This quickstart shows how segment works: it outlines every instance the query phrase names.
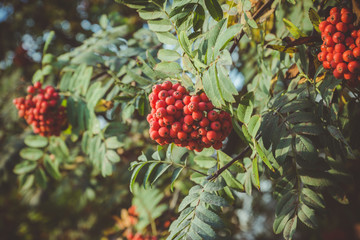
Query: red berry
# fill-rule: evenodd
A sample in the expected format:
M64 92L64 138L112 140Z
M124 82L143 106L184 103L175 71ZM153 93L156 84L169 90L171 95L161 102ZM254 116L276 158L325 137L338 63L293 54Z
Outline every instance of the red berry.
M360 56L360 47L357 47L352 50L353 51L353 55L355 58L359 58Z
M174 123L174 117L170 115L163 117L163 120L166 125L170 125Z
M200 126L204 128L208 126L210 122L208 119L209 118L203 118L199 123Z
M328 53L326 56L326 61L331 62L333 59L333 53Z
M360 63L357 61L353 61L348 64L348 69L351 73L355 73L359 72L360 68Z
M199 102L198 107L199 107L199 111L206 111L207 107L207 104L204 102Z
M332 39L334 43L340 43L344 41L345 39L345 35L341 32L335 32L337 33L333 34ZM327 44L326 45L330 47L332 47Z
M197 130L193 130L195 131L192 131L190 135L192 139L196 139L200 137L199 132Z
M354 44L354 39L351 37L347 37L345 40L345 44L346 46L350 46L350 45Z
M209 102L209 100L207 96L203 91L200 95L201 100L204 102Z
M339 63L336 68L336 69L339 74L343 74L343 73L347 72L347 64L345 63Z
M201 136L205 136L207 133L207 132L204 128L200 128L198 131Z
M179 110L183 109L184 105L182 101L180 100L176 100L174 106Z
M177 91L176 90L173 94L174 98L178 100L181 99L182 99L183 95L181 92Z
M175 92L180 85L180 83L175 83L177 84L173 84L172 87L172 88Z
M356 46L359 47L360 47L360 37L358 37L355 41Z
M169 135L169 131L168 128L164 127L161 127L158 132L160 133L158 134L162 137L167 137Z
M353 54L351 50L348 50L344 52L343 55L343 60L347 62L350 62L355 59L354 58Z
M175 115L177 111L176 107L174 105L170 105L166 107L167 114L171 115Z
M183 97L183 101L185 105L188 105L191 101L191 96L187 95Z
M39 82L35 82L34 85L35 90L36 89L40 89L42 86L43 85Z
M185 87L181 86L180 85L177 89L177 91L181 92L183 95L187 93L187 91Z
M332 36L336 31L336 27L331 24L329 24L329 25L325 27L324 32L325 35L328 36Z
M203 116L202 112L198 111L196 111L192 113L192 118L196 121L200 121L201 120Z
M162 90L162 87L159 85L154 85L152 88L153 93L156 95Z
M156 103L155 107L157 108L155 109L164 108L166 107L166 102L163 100L158 100Z
M210 140L208 141L215 142L217 139L217 133L214 131L208 131L206 137Z
M341 43L339 43L335 45L334 50L335 52L339 53L343 53L346 49L345 45Z
M162 100L163 100L167 99L165 98L168 97L168 92L165 90L161 90L158 95L158 98Z
M172 87L172 83L170 81L166 81L161 84L162 89L166 90L170 90Z
M348 27L347 24L346 24L342 22L338 22L336 25L336 29L341 32L346 33L348 31Z
M187 133L186 133L182 131L181 131L177 133L177 136L179 140L183 141L187 139Z
M342 14L341 15L341 21L345 23L350 24L352 21L352 14L350 12L346 12Z
M323 63L323 67L326 69L331 69L331 66L329 62L328 61L324 61Z
M27 92L31 94L35 93L35 89L34 86L28 86L27 88Z
M211 126L211 130L212 129L215 131L219 131L221 129L221 125L219 121L215 121L213 122L212 122L210 126Z
M352 38L356 39L357 37L357 31L355 30L353 30L350 35Z
M155 140L159 138L160 136L158 131L151 131L150 135L151 139Z
M333 7L332 9L331 7L330 14L331 15L336 13L340 13L340 11L337 7Z
M326 58L327 53L325 52L320 52L318 55L318 60L321 62L323 62Z
M193 126L190 126L184 122L182 125L182 130L187 133L189 133L193 130L192 127ZM189 114L188 116L190 116Z
M175 98L173 96L169 96L165 99L165 103L168 105L174 105L175 101Z
M330 23L334 25L338 23L340 21L341 15L338 13L333 13L335 14L331 14L329 18L330 18Z
M191 112L198 111L199 107L198 108L198 103L196 102L190 102L188 106L188 108L190 111Z
M160 126L158 122L157 121L153 121L150 123L150 127L151 129L156 131L159 130Z
M192 102L199 103L201 99L198 95L194 95L196 96L191 96L190 102Z
M345 13L350 12L350 10L346 8L342 8L340 12L340 14L344 14Z
M223 144L221 143L223 142L217 142L213 144L213 148L216 150L220 150L221 149Z
M207 117L209 117L207 118L211 121L216 121L218 118L218 113L217 112L212 110L212 111L209 112Z
M329 37L326 37L324 43L326 47L333 47L335 44L334 40L331 36L327 36Z
M156 115L158 118L161 118L167 115L167 112L165 108L159 108L158 110L157 108Z
M173 131L178 132L181 130L182 126L180 122L174 122L171 127Z
M336 70L338 69L334 69L333 73L334 77L338 79L342 79L343 78L343 74L341 74Z
M183 108L183 113L186 115L190 115L191 113L191 112L188 107L188 105L185 105Z
M321 32L323 32L326 26L329 25L329 22L325 21L323 21L319 24L319 28Z
M344 72L344 79L349 80L351 80L355 78L355 74L354 74L350 72L346 72L345 74Z
M190 115L186 115L184 118L184 123L188 125L189 125L193 124L194 120L192 116Z
M342 53L337 52L337 53L334 54L333 57L334 62L337 63L343 62Z

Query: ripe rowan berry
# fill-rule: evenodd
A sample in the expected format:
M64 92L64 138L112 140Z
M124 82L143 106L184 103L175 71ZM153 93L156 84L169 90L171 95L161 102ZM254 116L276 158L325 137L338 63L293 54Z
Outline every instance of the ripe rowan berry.
M165 108L161 107L162 108L158 108L156 112L156 116L159 118L162 118L167 115L167 112Z
M357 47L352 50L353 51L353 55L355 58L359 58L360 56L360 47Z
M325 21L323 21L319 24L319 28L321 32L324 32L326 26L329 25L329 22Z
M187 92L186 88L182 86L179 86L177 89L177 91L181 92L182 94L186 94Z
M178 110L182 110L184 106L183 102L180 100L176 100L174 105Z
M173 96L168 96L167 98L166 96L165 103L168 105L174 105L176 100Z
M348 70L352 73L356 73L359 72L360 68L360 63L357 61L351 61L353 62L349 62L348 66Z
M207 104L204 102L200 102L198 103L198 107L199 109L197 110L202 111L206 111L207 109Z
M322 62L326 59L327 52L320 52L318 55L318 60Z
M212 131L208 131L206 136L210 142L215 142L217 139L217 134L216 132L211 130Z
M155 109L164 108L165 108L167 104L166 103L164 100L160 100L156 101L155 107L157 108Z
M158 131L156 130L152 131L151 130L150 135L151 139L155 140L159 138L160 136Z
M341 14L341 21L345 23L350 24L352 21L352 14L349 12L343 12L345 13Z
M172 87L172 83L170 81L166 81L161 84L162 89L166 90L170 90Z
M173 131L174 130L175 132L179 132L182 128L182 124L179 122L174 122L171 127Z
M337 64L337 65L336 69L339 74L345 74L343 73L347 72L347 64L345 63L341 63Z
M343 33L346 33L348 31L348 27L347 24L346 24L342 22L338 22L336 25L337 32L338 31L339 31Z
M336 68L335 70L334 68L333 73L334 77L338 79L342 79L343 78L343 74L339 73Z
M177 111L176 107L173 105L168 105L166 108L167 114L171 115L175 115Z
M179 131L177 134L178 139L182 141L186 140L187 138L187 133L182 131Z
M337 7L333 7L333 9L332 7L329 13L331 15L336 13L340 13L340 11Z
M165 90L161 90L158 95L158 98L162 100L163 100L167 99L165 98L168 97L168 92Z
M329 22L334 25L338 23L340 21L341 17L342 16L338 13L333 13L335 14L331 14L329 18Z
M201 136L206 136L207 132L204 128L199 128L199 130L198 131Z
M174 98L178 100L181 99L182 99L183 95L181 92L177 91L176 90L173 94Z
M162 89L163 88L159 85L155 85L152 87L152 91L153 93L151 94L157 95Z
M212 110L212 111L209 112L207 118L211 121L216 121L218 118L218 113L217 112Z
M42 86L41 82L35 82L33 86L34 86L35 89L40 89Z
M330 24L326 26L324 30L325 35L328 36L332 36L336 31L336 27L331 24Z
M166 125L172 125L170 124L174 123L174 117L170 115L163 117L163 120Z
M209 119L207 118L203 118L199 123L200 126L204 128L207 127L210 123Z
M354 60L354 58L353 54L351 50L348 50L344 52L343 55L343 60L347 62L350 62Z
M343 53L346 49L345 45L341 43L339 43L334 46L334 51L337 53Z
M213 129L215 131L219 131L221 129L221 125L219 121L216 121L212 122L210 126L212 130Z
M185 105L183 108L183 113L186 115L190 115L191 113L191 112L188 107L188 105Z
M188 104L188 108L191 113L197 111L198 111L199 107L198 108L198 103L196 102L191 102Z
M193 124L194 120L192 116L190 115L186 115L184 118L184 123L188 125L189 125Z
M192 118L196 121L200 121L201 120L203 116L202 112L198 111L194 111L196 112L192 112Z
M340 43L344 41L345 39L345 35L341 32L337 32L333 34L332 39L334 43ZM328 47L332 47L330 45L326 44ZM326 40L328 39L327 37Z
M169 131L168 128L164 127L161 127L158 132L160 133L158 134L162 137L167 137L169 135Z

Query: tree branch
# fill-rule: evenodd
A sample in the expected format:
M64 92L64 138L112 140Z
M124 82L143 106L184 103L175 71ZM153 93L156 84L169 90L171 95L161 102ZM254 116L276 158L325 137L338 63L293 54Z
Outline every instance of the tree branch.
M220 175L233 164L237 161L243 158L247 152L249 149L250 151L250 145L249 145L245 147L240 154L233 158L233 160L232 160L221 168L219 169L213 174L207 177L207 180L213 180L217 178Z

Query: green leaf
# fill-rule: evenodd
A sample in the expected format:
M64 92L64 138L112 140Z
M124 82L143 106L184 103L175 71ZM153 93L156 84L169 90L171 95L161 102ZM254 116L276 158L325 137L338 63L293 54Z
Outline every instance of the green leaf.
M309 188L303 188L302 191L301 200L306 204L313 207L318 208L325 208L325 205L323 195L322 197L321 193L317 193L312 190Z
M165 49L160 49L158 53L158 58L162 61L174 61L178 60L181 56L177 51Z
M256 150L261 159L265 164L271 171L275 172L275 171L269 160L263 151L258 143L256 141Z
M196 209L195 215L202 221L206 223L215 228L221 228L224 226L223 221L217 214L212 211L201 205L199 205Z
M300 209L298 212L298 216L301 221L306 225L311 228L316 228L318 227L317 220L315 216L315 211L307 206L308 205L302 204L301 203Z
M164 164L160 165L160 167L158 167L156 172L154 176L154 179L151 184L152 185L161 177L171 165L167 164Z
M252 165L252 170L254 171L252 171L254 178L255 182L254 183L257 188L260 189L260 182L259 178L258 163L256 156L253 160Z
M275 234L277 234L281 233L284 229L287 223L291 216L292 214L293 216L294 211L292 211L285 215L276 216L276 217L273 224L273 230Z
M35 171L35 181L40 187L44 189L45 187L46 189L47 183L47 178L45 173L43 169L39 168Z
M50 31L44 45L43 51L43 55L45 55L51 42L55 35L55 32L54 31Z
M173 187L176 180L180 175L180 174L183 169L184 168L178 168L174 170L171 180L171 187L170 185L171 191L173 191Z
M309 161L315 161L318 157L317 151L313 145L312 141L308 138L304 136L298 135L297 134L295 141L296 150L297 152L304 160Z
M305 34L290 21L285 18L283 18L283 21L286 27L293 36L296 40L297 39L301 37L306 37L306 34Z
M139 173L143 166L144 166L148 163L145 162L140 164L133 170L132 176L131 174L130 185L130 192L132 192L133 193L135 181Z
M254 138L255 138L260 127L261 123L261 117L258 115L254 115L254 117L253 115L249 121L248 126L248 131L250 135Z
M194 31L201 30L202 27L204 23L205 17L205 12L203 7L201 6L203 5L198 4L194 11L193 24Z
M176 62L161 62L157 64L154 69L161 72L166 74L170 76L175 76L183 71L180 65Z
M213 157L203 156L204 155L199 155L195 157L194 156L194 160L197 165L201 167L209 169L210 168L214 166L217 162Z
M143 185L145 189L148 184L149 179L151 174L157 165L161 163L158 162L154 162L156 163L151 163L148 168L145 174L143 184Z
M275 151L275 155L276 159L279 163L283 163L285 160L290 151L291 151L292 137L293 136L289 135L280 139L279 144L277 144Z
M237 116L240 122L242 122L246 124L249 122L253 111L253 93L251 92L247 94L243 97L243 98L238 106L237 111Z
M330 174L325 172L323 172L304 170L300 169L299 172L301 181L306 185L317 187L328 187L333 185L334 184L330 179Z
M200 195L200 200L212 205L223 207L221 206L228 206L228 205L227 201L223 198L214 194L206 192L202 192Z
M221 107L225 103L223 99L222 98L220 91L219 92L218 80L215 69L215 65L212 65L209 70L210 71L205 71L203 77L202 81L204 89L206 94L209 98L212 103L217 107Z
M198 231L195 231L205 239L216 239L216 234L212 228L211 227L211 226L201 220L197 217L195 215L195 217L192 222L192 227L196 229Z
M216 21L220 21L223 17L223 12L221 7L217 0L205 0L205 4L210 14Z
M24 141L27 146L34 148L41 148L46 147L48 143L48 139L45 137L44 137L37 135L29 135L25 137Z
M292 239L292 238L295 233L297 225L297 216L294 217L288 221L286 225L284 230L283 235L285 239Z
M111 136L113 137L110 137L105 140L105 144L107 149L115 149L119 148L123 146L123 143L119 142L117 137L115 136Z
M310 8L309 11L309 18L314 27L315 30L320 33L319 25L321 21L321 19L317 12L312 8Z
M37 162L29 161L23 161L16 165L15 165L14 169L14 173L20 175L28 173L32 171L37 168Z
M243 192L244 190L244 186L235 178L233 176L230 172L231 171L225 170L221 175L225 181L228 187L229 187L238 191Z
M128 68L127 73L132 79L133 80L140 84L141 85L147 85L151 83L152 81L148 79L141 76L140 76L131 70L129 69Z
M120 156L113 150L108 150L105 155L108 160L114 163L116 163L120 161Z
M162 18L166 17L165 16L165 15L162 11L158 11L152 10L154 11L138 11L140 17L146 20L152 20Z
M169 32L156 32L156 34L158 38L158 40L162 43L170 45L176 45L178 44L178 40L174 35Z
M45 155L44 158L44 165L45 169L49 174L52 177L56 180L59 180L61 177L61 173L59 171L58 166L55 162L55 160L51 160L49 156L50 155Z
M236 36L241 30L243 26L240 24L237 24L233 25L227 29L221 34L219 36L217 40L216 41L214 48L214 56L217 56L219 52L220 51L224 49L231 40L233 40L234 36Z
M257 24L254 19L250 18L249 18L247 14L244 14L244 17L247 24L252 28L258 28Z
M33 161L36 161L40 159L43 155L44 154L42 150L34 148L25 148L20 151L20 156L25 159Z
M159 20L152 20L148 21L149 29L155 32L168 32L172 29L172 25L170 20L166 19L163 19Z
M183 210L190 204L195 201L199 199L199 194L197 193L193 194L191 194L185 197L180 204L178 208L178 210L179 212Z
M220 91L225 101L233 103L235 102L233 95L238 95L238 93L234 85L229 76L227 71L224 66L220 65L220 62L218 62L217 67L218 72L219 76L218 76L220 88ZM225 50L221 53L227 52L229 51Z

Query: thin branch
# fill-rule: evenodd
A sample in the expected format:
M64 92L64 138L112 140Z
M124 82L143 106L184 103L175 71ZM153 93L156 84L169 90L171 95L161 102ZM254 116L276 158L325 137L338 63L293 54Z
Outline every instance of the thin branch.
M238 155L232 160L221 168L219 169L213 174L207 177L207 180L213 180L217 178L220 175L227 169L237 161L243 158L246 154L249 149L250 151L250 145L249 145L245 147L239 155Z
M266 2L254 13L253 18L255 21L259 19L272 4L275 1L273 0L269 0ZM245 33L242 29L241 31L238 35L234 37L234 42L229 51L230 51L231 54L235 49L241 39L245 34Z

